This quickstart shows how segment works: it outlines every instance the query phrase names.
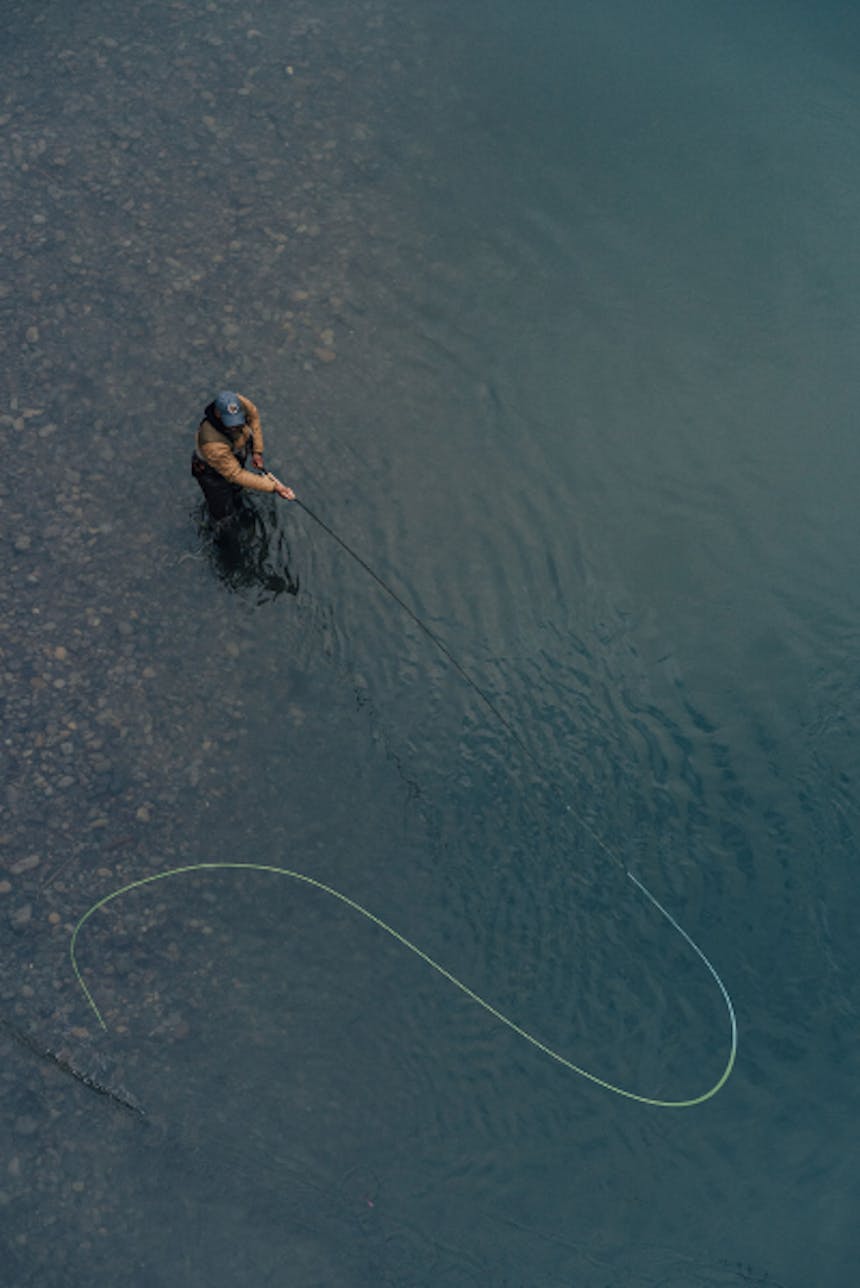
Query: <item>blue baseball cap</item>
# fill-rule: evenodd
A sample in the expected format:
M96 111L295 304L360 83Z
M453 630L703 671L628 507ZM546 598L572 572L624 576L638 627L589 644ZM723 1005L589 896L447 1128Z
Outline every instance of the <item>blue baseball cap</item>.
M245 412L236 393L232 391L221 391L214 400L214 407L223 425L227 428L235 428L245 424Z

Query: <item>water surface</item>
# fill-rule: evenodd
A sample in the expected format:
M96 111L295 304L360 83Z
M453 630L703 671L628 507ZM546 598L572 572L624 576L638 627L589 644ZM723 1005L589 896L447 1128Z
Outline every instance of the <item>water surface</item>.
M3 1133L0 1233L8 1283L368 1285L842 1288L857 1262L856 1070L857 588L858 79L856 18L848 6L572 3L138 4L120 12L91 2L10 7L2 123L4 440L2 881ZM261 405L270 463L437 633L518 733L519 743L415 625L305 512L264 500L237 558L219 558L203 525L187 459L199 409L218 387L234 385ZM117 886L177 865L220 860L288 866L348 893L578 1065L649 1096L683 1099L714 1083L729 1049L726 1008L703 966L622 875L629 865L713 959L739 1011L740 1060L726 1088L699 1109L661 1112L612 1096L543 1058L371 925L321 893L265 873L182 875L127 895L87 923L80 959L111 1028L101 1034L66 959L70 930L90 904ZM142 1119L61 1071L48 1052L146 1108Z

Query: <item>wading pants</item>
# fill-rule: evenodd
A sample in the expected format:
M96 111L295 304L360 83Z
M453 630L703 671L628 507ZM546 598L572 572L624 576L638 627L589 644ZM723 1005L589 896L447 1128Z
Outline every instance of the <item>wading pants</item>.
M210 515L214 521L218 522L231 517L238 513L242 506L241 496L244 489L240 486L231 483L209 465L195 452L191 461L191 472L199 484L206 500ZM239 463L244 467L244 457Z

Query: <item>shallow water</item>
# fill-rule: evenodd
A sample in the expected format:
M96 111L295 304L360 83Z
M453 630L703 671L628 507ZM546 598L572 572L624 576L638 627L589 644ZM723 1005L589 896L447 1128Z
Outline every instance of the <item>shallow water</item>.
M3 731L0 1238L5 1283L361 1285L840 1288L853 1277L860 1178L850 1142L858 1108L856 947L858 532L854 419L858 319L857 18L846 6L696 4L219 3L11 7L6 42L17 69L0 106L6 260L0 282L7 452L0 487L8 554L0 581ZM261 500L237 551L212 547L187 464L199 408L225 384L261 405L269 463L446 643L521 741L358 564L301 509ZM366 921L318 891L266 873L181 875L128 894L93 916L81 936L80 963L110 1027L103 1035L74 982L67 947L76 920L109 890L177 865L221 861L284 865L347 893L577 1065L648 1096L684 1099L715 1083L729 1053L727 1012L708 972L622 875L633 869L715 962L739 1012L739 1060L728 1085L703 1107L663 1112L606 1093L541 1056ZM142 1118L69 1075L69 1067L143 1106Z

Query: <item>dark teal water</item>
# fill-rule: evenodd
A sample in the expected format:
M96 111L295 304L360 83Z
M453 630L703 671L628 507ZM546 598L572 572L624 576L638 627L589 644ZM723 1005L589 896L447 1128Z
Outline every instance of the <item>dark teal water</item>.
M160 3L113 5L10 6L5 43L14 68L0 104L5 261L0 284L4 373L2 653L0 1246L8 1285L92 1284L590 1288L843 1288L857 1273L857 1117L858 563L858 22L849 5L659 3ZM303 510L262 500L234 558L218 557L202 525L187 459L201 405L226 384L259 402L270 463L437 633L518 733L519 744L419 629ZM266 873L176 876L125 896L86 924L80 960L111 1028L103 1035L75 985L67 955L70 930L90 905L118 885L207 860L288 866L348 894L574 1063L650 1097L692 1098L717 1081L729 1051L727 1011L703 965L623 877L635 871L715 963L738 1009L739 1061L726 1087L696 1109L652 1109L591 1086L520 1040L375 927L318 891ZM142 1119L60 1070L47 1052L143 1105Z

